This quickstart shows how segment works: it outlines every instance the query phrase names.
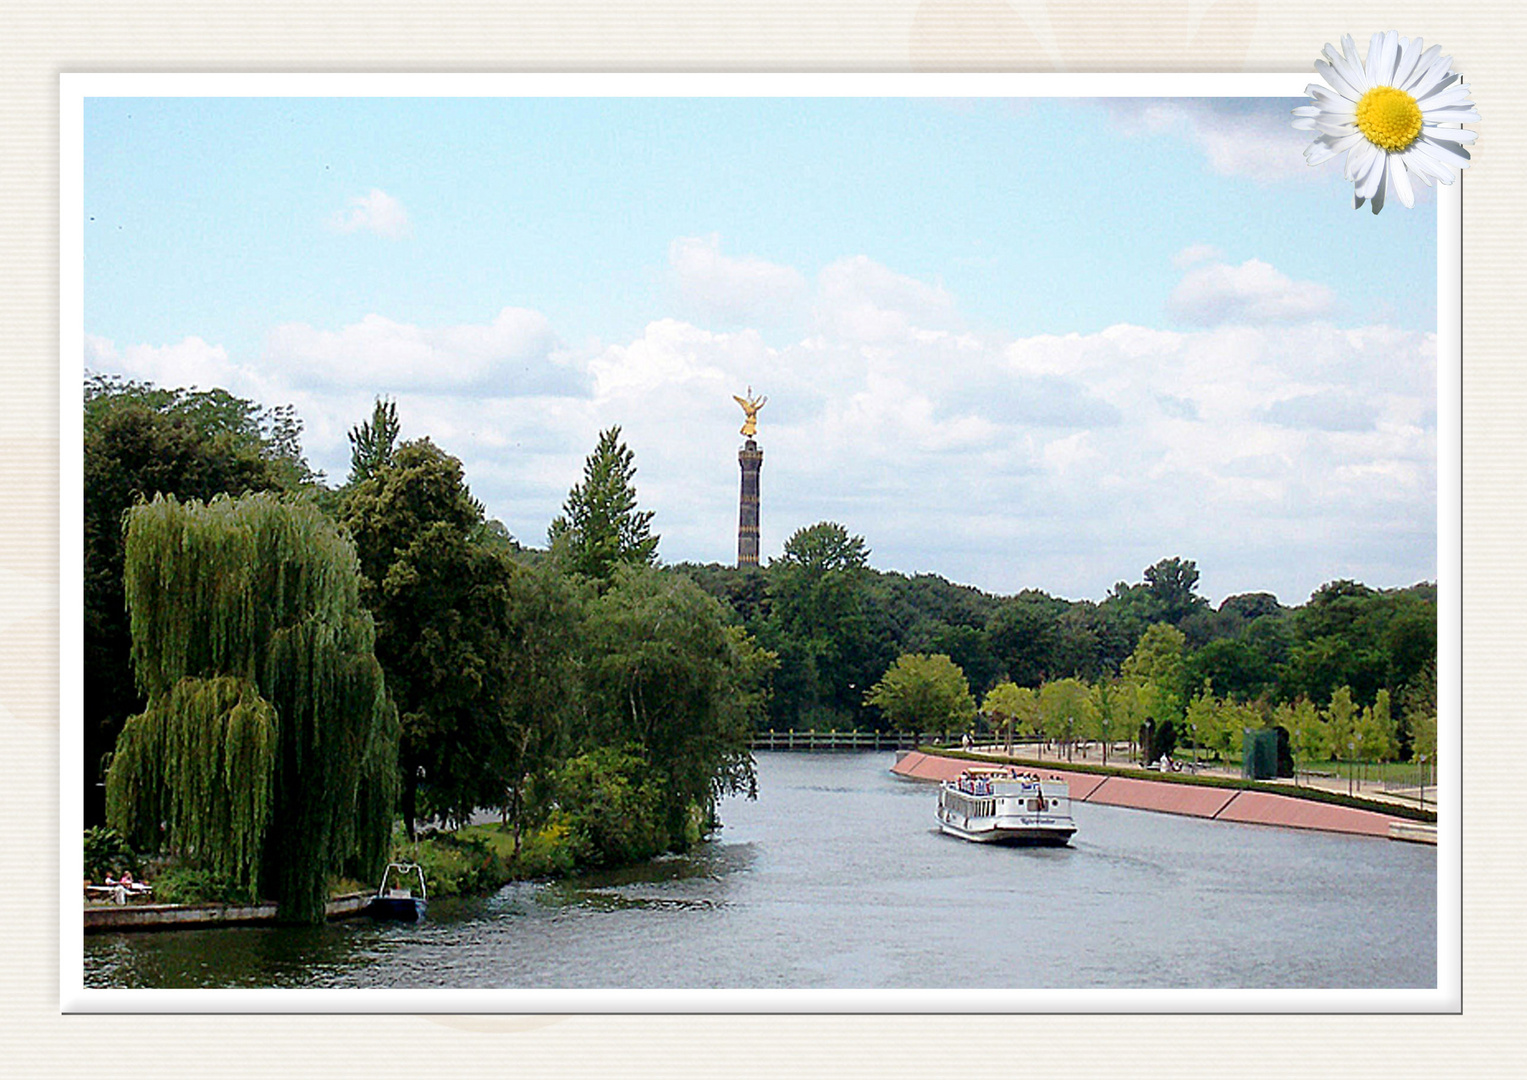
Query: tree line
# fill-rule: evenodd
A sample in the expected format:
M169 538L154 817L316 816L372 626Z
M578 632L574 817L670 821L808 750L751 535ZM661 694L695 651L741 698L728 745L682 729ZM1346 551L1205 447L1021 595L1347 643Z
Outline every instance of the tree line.
M286 919L320 919L325 878L334 874L375 875L399 814L411 839L419 821L466 822L477 810L497 811L519 839L526 827L553 827L584 866L629 861L690 844L709 827L722 794L753 791L749 735L762 721L774 659L688 577L658 568L649 512L636 507L633 458L616 427L603 433L540 551L522 548L470 493L460 462L426 438L402 442L395 405L384 401L351 431L352 467L344 484L331 488L302 461L294 418L215 391L172 390L97 375L86 385L86 824L108 823L144 850L166 851L248 894L277 898Z
M585 864L624 862L690 843L706 829L721 795L753 789L749 736L759 728L964 730L980 722L1004 734L1111 742L1172 732L1228 753L1245 727L1281 724L1303 758L1435 755L1436 587L1379 590L1335 580L1292 608L1266 592L1231 596L1214 608L1199 592L1195 562L1166 557L1096 602L1064 600L1033 589L1001 597L939 578L873 570L867 542L831 520L798 529L766 567L659 563L651 512L637 505L634 458L615 427L602 433L541 547L523 546L472 497L460 461L426 438L403 441L396 406L383 400L352 429L350 474L334 486L304 461L296 416L217 391L173 390L95 375L85 385L86 824L113 823L143 846L171 850L251 892L280 897L293 917L312 918L324 875L374 870L398 816L411 837L419 821L465 822L476 810L496 810L515 833L552 826Z
M1187 739L1197 724L1207 733L1292 723L1293 711L1339 717L1327 739L1333 756L1348 756L1347 709L1378 711L1391 726L1383 755L1410 761L1418 728L1435 724L1436 588L1431 582L1398 589L1374 589L1349 579L1322 584L1303 604L1289 607L1266 591L1232 595L1215 607L1198 592L1199 571L1194 560L1168 557L1145 569L1138 583L1118 582L1101 602L1064 600L1033 589L1003 598L929 574L911 576L870 568L867 542L833 521L795 531L780 557L761 569L691 564L679 567L725 604L734 620L779 658L767 720L773 729L878 729L917 726L922 730L963 730L1017 694L1055 701L1089 699L1094 720L1132 739L1141 723L1170 724ZM1313 749L1320 741L1313 727L1300 738ZM1361 744L1376 756L1378 744L1371 737ZM1074 725L1082 723L1081 705L1071 710ZM1110 720L1116 709L1133 720Z

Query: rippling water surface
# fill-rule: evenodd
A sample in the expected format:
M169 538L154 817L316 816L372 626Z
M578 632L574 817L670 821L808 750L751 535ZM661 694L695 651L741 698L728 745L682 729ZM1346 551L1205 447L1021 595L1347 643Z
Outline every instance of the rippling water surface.
M311 929L251 928L89 936L86 940L86 986L227 987L673 988L1080 987L1431 987L1436 985L1436 851L1431 847L1074 804L1079 833L1069 849L1022 849L976 845L941 835L933 828L934 789L892 777L890 754L758 754L759 799L723 804L724 829L694 852L634 869L553 883L515 884L486 899L432 902L428 921L416 927L351 920Z

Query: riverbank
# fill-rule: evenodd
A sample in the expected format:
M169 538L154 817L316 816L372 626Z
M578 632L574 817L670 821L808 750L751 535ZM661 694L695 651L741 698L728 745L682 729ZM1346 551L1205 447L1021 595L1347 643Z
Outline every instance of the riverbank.
M1233 786L1177 776L1153 779L1097 770L1070 769L1048 763L998 757L994 755L938 754L915 750L901 755L891 769L892 773L908 780L935 782L954 779L973 761L1011 760L1015 764L1067 782L1074 801L1217 820L1426 842L1427 831L1408 815L1344 805L1270 791L1244 783ZM1429 842L1436 842L1433 827Z
M86 904L83 915L85 933L137 930L201 928L270 923L276 923L277 905L272 902L254 904L124 904L102 903ZM371 898L371 893L357 892L335 897L327 902L325 916L331 920L362 915Z

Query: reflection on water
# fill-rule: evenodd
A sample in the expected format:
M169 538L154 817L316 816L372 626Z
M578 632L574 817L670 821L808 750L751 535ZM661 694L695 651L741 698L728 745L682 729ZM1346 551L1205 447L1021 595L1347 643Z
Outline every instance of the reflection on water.
M486 898L432 900L428 920L418 926L350 920L312 928L259 927L90 936L86 940L87 987L941 987L1427 987L1436 985L1435 848L1075 804L1079 833L1070 848L1007 848L967 844L932 829L933 790L889 775L890 754L759 754L759 801L730 800L721 810L726 827L690 854L552 883L515 883Z

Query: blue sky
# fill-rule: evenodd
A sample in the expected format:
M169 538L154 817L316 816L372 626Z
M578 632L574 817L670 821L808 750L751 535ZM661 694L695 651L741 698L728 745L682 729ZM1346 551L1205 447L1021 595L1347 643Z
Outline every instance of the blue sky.
M831 518L866 536L879 567L936 572L999 592L1030 586L1090 598L1167 554L1198 559L1210 596L1266 588L1295 603L1332 576L1392 586L1435 577L1435 215L1432 202L1356 215L1338 164L1308 169L1287 114L1298 101L1131 101L859 99L116 99L88 100L85 129L85 366L171 384L221 385L267 404L294 403L308 426L308 457L338 481L348 468L345 434L379 393L398 398L406 437L427 434L464 460L474 492L524 541L538 544L601 426L624 425L667 560L730 561L735 550L737 391L766 393L763 554L775 555L793 528Z

